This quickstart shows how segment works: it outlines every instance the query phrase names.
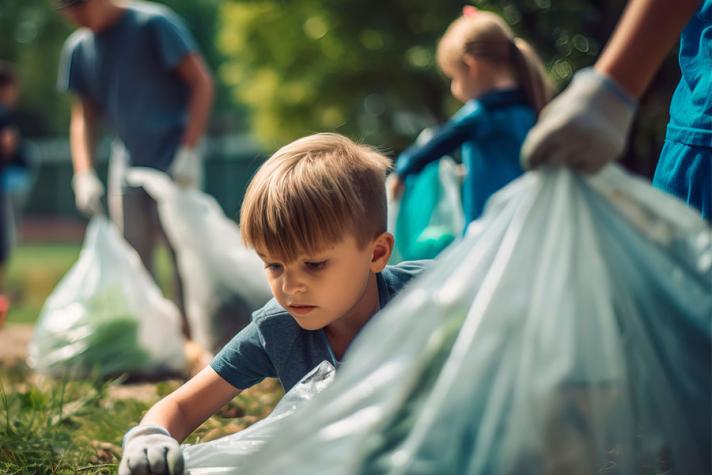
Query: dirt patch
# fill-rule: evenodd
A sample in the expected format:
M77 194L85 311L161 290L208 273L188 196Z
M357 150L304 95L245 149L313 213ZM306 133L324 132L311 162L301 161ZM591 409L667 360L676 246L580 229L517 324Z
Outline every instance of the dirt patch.
M6 324L4 328L0 329L0 364L6 366L10 366L26 359L28 347L32 336L33 325L28 324Z

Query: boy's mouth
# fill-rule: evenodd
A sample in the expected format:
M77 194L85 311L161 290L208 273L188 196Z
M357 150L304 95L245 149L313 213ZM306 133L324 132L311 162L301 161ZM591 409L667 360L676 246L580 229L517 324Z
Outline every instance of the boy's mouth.
M289 312L298 315L305 315L309 313L316 308L316 306L310 305L299 305L293 304L295 305L288 305Z

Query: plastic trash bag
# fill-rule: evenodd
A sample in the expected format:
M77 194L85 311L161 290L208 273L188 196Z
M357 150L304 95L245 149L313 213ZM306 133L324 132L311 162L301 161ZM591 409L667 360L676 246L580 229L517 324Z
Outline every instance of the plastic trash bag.
M328 361L323 361L285 394L268 417L237 433L208 442L194 445L183 445L183 452L185 460L186 474L192 475L219 474L231 474L250 473L240 471L246 458L261 448L265 443L276 435L275 428L277 422L284 423L305 402L311 399L332 383L335 373L335 368Z
M164 298L148 272L143 266L137 253L122 237L115 226L104 217L96 217L89 223L79 259L63 278L44 304L29 347L28 363L39 372L55 376L108 376L126 372L145 375L182 372L185 368L184 343L178 310L172 302Z
M126 174L127 182L133 186L142 186L158 203L159 216L166 234L176 254L183 285L186 311L192 338L205 348L215 352L250 322L252 312L261 307L272 297L264 272L264 265L257 255L242 244L238 225L226 218L218 203L210 196L198 190L180 188L164 173L145 168L131 168Z
M389 202L390 224L389 229L395 236L395 247L392 262L406 260L431 259L435 257L461 234L465 224L461 198L461 181L457 173L457 166L452 159L445 157L426 166L419 174L406 177L404 193L399 200Z
M382 310L351 345L335 383L299 410L272 441L251 458L244 472L264 475L301 474L611 474L710 473L710 447L712 288L712 229L684 204L610 165L593 178L584 178L563 169L528 173L493 196L482 219L474 222L465 238L442 254L436 265Z

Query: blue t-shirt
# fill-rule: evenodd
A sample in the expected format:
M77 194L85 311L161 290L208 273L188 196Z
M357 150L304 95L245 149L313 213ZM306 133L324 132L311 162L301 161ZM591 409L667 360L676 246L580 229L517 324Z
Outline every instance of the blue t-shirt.
M252 314L252 322L233 338L215 357L210 365L220 376L238 389L246 389L267 377L278 377L286 392L310 371L325 359L335 366L339 364L334 355L326 335L322 329L312 331L301 328L285 309L273 299L260 309ZM425 269L430 261L411 261L388 267L376 275L380 308L382 308L399 293L406 284Z
M65 42L60 61L58 80L58 89L65 91L71 91L93 103L125 146L132 166L146 166L166 171L170 166L187 123L189 89L174 69L189 54L197 50L194 40L179 18L166 7L152 3L136 2L126 7L121 17L107 29L96 34L85 28L78 29Z
M463 186L463 206L467 222L477 219L481 214L488 198L494 193L523 173L520 163L520 148L529 130L536 122L536 112L529 104L524 93L520 90L509 89L489 92L477 99L469 101L425 144L410 147L398 157L395 167L395 173L402 177L417 173L431 162L451 153L461 147L462 160L467 171Z
M712 219L712 0L705 0L683 30L680 38L679 61L682 76L673 95L670 108L670 118L667 128L665 142L653 178L654 186L674 195L699 211L702 216L708 220Z

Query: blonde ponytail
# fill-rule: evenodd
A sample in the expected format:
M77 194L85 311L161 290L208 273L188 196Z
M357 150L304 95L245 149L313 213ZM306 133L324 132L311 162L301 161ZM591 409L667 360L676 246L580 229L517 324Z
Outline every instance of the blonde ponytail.
M532 106L538 114L553 96L553 87L548 77L541 61L536 53L530 45L524 40L520 38L513 38L512 43L512 56L514 71L517 80Z

